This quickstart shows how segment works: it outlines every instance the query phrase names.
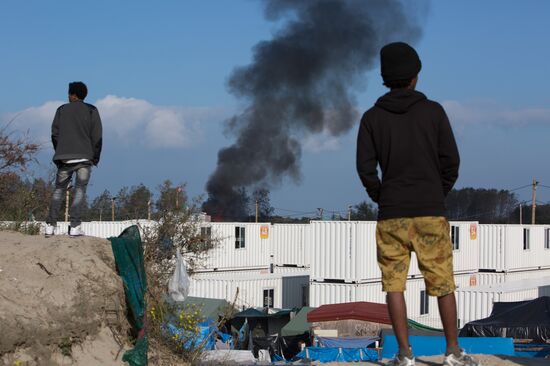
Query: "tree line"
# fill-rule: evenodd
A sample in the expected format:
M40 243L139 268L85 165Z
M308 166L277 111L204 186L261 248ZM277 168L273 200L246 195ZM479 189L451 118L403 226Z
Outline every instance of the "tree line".
M53 189L53 183L42 178L24 179L19 173L25 170L33 159L40 146L27 139L28 135L19 135L9 132L9 123L0 128L0 220L19 221L33 220L42 221L46 219ZM185 190L185 184L174 185L169 179L157 187L156 194L143 184L129 187L125 186L115 193L106 190L91 200L87 197L84 204L83 217L84 221L96 221L159 218L166 212L172 212L184 209L190 204L201 207L202 202L190 202ZM508 190L477 188L462 188L453 190L446 197L446 215L450 220L463 221L478 221L482 223L531 223L531 205L521 204L515 193ZM377 220L377 208L365 200L352 206L344 213L335 211L324 216L322 210L317 214L309 214L298 218L275 214L275 210L270 201L270 191L265 188L256 189L251 191L241 188L238 202L240 217L214 217L219 221L256 221L256 215L259 222L300 223L308 222L313 219L348 220ZM536 224L550 224L550 204L538 204L536 210Z
M92 199L87 197L84 203L83 221L101 221L158 218L164 212L185 209L190 202L184 184L176 185L167 179L153 191L143 184L121 188L116 194L106 190ZM525 224L531 224L531 205L525 202L522 207L515 193L505 190L478 188L461 188L450 192L446 200L446 215L450 220L461 221L477 221L481 223L502 223L517 224L521 222ZM42 178L24 179L14 171L0 172L0 220L19 221L33 220L44 221L47 216L53 185ZM340 213L314 213L300 217L292 217L276 214L270 200L270 191L266 189L258 189L249 193L242 188L242 206L245 213L242 217L236 218L212 217L217 221L235 221L254 222L256 218L256 202L259 222L289 223L306 223L312 220L360 220L371 221L377 219L377 208L371 203L363 201ZM550 204L538 204L536 208L536 224L550 224ZM202 205L199 199L198 206Z

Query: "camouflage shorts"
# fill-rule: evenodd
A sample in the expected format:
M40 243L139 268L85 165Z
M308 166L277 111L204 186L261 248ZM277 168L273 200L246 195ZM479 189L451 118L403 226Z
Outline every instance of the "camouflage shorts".
M378 222L376 231L377 245L377 260L382 273L383 292L403 292L406 288L406 281L410 263L411 251L415 252L418 259L419 268L424 276L427 294L431 296L443 296L453 292L455 288L453 273L452 246L449 235L450 230L448 221L443 217L414 217L382 220Z

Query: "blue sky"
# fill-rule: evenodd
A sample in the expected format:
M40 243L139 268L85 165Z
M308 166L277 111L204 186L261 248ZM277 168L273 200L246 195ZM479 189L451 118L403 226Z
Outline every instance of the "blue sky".
M224 135L224 120L240 110L245 104L227 92L226 81L234 67L249 64L256 42L269 39L279 26L264 19L262 2L249 0L203 1L95 1L87 6L70 1L4 1L0 3L0 116L2 123L18 113L13 129L29 130L30 135L44 144L37 166L29 174L45 177L52 168L49 129L55 108L66 99L67 82L80 79L88 84L90 91L87 101L98 106L105 125L105 148L100 166L94 170L89 193L92 197L106 189L116 193L122 186L144 183L153 189L165 179L186 183L191 196L204 193L204 185L215 168L218 149L232 143L232 137ZM418 2L419 8L429 8L422 21L423 37L415 44L423 63L418 89L444 105L450 117L461 153L462 163L457 186L512 188L529 184L535 176L543 184L550 186L550 173L547 162L550 152L550 94L547 90L549 84L550 28L547 24L550 1L448 1ZM320 206L329 211L345 211L346 207L367 199L355 171L355 148L357 126L340 138L314 136L303 143L301 183L296 184L289 180L272 190L273 207L308 212ZM357 95L357 109L364 112L384 91L377 68L366 74L366 89ZM540 202L550 201L550 189L540 187ZM530 189L517 191L521 200L530 200Z

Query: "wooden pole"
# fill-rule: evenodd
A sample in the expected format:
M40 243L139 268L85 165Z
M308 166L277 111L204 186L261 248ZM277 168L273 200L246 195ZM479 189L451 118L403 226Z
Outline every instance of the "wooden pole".
M111 200L112 202L111 207L112 221L115 221L115 199L114 196Z
M533 184L532 203L532 207L531 224L533 224L533 226L536 222L536 190L538 182L537 182L535 178L533 180Z
M258 201L256 198L255 205L255 221L257 224L258 220L259 212L259 206Z

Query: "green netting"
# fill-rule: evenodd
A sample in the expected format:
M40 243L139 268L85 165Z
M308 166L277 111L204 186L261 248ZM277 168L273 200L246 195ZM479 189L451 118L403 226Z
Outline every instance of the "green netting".
M133 366L147 366L147 361L148 341L146 335L136 341L136 343L133 349L128 351L123 355L122 360L128 363Z
M124 230L117 238L108 238L111 242L114 256L118 272L122 279L124 286L126 298L130 308L130 312L132 316L132 324L137 331L143 330L144 326L146 307L145 301L146 283L146 277L144 265L143 248L138 226L134 225ZM132 366L142 366L147 365L147 337L138 338L134 349L127 352L123 355L123 360L127 362Z

